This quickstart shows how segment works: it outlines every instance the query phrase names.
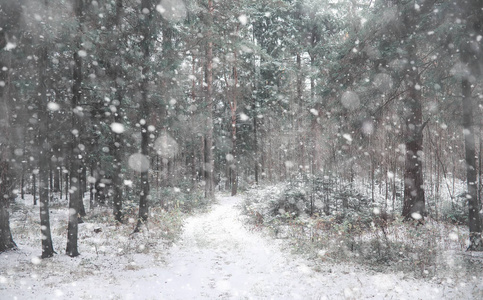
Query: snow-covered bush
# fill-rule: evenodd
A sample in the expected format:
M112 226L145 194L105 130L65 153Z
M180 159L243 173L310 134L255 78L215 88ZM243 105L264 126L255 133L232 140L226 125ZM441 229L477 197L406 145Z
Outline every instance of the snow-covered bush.
M281 196L283 189L284 184L279 184L262 189L253 188L248 190L245 195L245 201L243 207L245 214L249 216L253 219L255 223L264 223L260 220L269 219L273 217L272 213L273 209Z
M436 221L428 217L423 225L404 222L402 218L384 210L376 203L369 202L362 194L352 193L349 188L338 186L337 191L326 187L318 189L330 194L325 196L322 192L312 194L314 181L308 183L293 181L292 182L248 191L244 208L252 226L268 229L277 238L285 239L294 251L307 254L318 260L358 262L380 271L387 270L409 272L416 276L433 276L439 269L452 268L441 259L447 251L464 250L467 237L465 229L455 223L451 224ZM314 195L325 198L334 205L329 215L324 212L323 202L315 200L315 213L309 215L309 209ZM345 209L341 203L342 197L346 197Z
M298 182L296 183L285 187L279 197L270 203L270 212L273 217L278 215L283 216L297 217L304 213L310 213L309 210L308 196L305 189L306 188L302 183Z
M448 203L441 208L441 216L443 220L453 223L453 224L466 225L468 224L468 207L463 199L459 201L451 203L451 205Z

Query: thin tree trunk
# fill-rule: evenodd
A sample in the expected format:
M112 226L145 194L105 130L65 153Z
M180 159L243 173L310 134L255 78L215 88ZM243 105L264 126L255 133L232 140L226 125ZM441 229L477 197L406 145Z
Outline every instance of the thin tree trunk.
M191 139L192 140L191 165L191 179L192 185L194 188L197 180L196 159L196 138L194 134ZM194 55L193 54L192 63L192 77L191 100L193 104L196 103L196 59ZM191 110L190 114L191 118L190 119L191 124L190 124L193 129L194 127L193 117L193 113Z
M483 209L482 208L481 190L482 190L482 154L483 141L482 136L483 138L482 131L482 124L481 117L480 115L479 130L479 146L478 165L478 200L479 210Z
M123 224L122 201L122 171L122 141L121 132L114 132L114 145L113 149L114 161L113 188L113 214L116 221ZM119 83L118 78L121 72L121 64L116 66L112 66L114 69L112 73L112 80L114 83L117 102L116 111L114 114L114 122L118 124L122 124L121 107L123 100L123 95L124 93ZM119 29L123 11L123 5L122 0L116 0L116 12L115 25L117 30L117 41L119 45L121 42Z
M37 196L36 192L37 188L36 183L36 175L35 175L37 171L38 170L34 170L34 172L32 174L33 190L33 205L37 205Z
M438 148L440 144L439 142L435 147L438 152L434 153L436 154L435 157L436 170L437 174L436 175L437 181L435 189L435 199L436 199L435 203L436 207L435 208L436 220L439 220L438 203L438 202L440 195L440 189L441 179L440 170L440 166L437 161L438 158L437 157L439 150ZM439 135L439 138L441 138L441 135Z
M84 203L83 199L86 188L86 181L87 175L86 168L84 163L80 163L79 178L80 178L79 182L80 200L78 204L79 204L78 217L79 215L79 223L83 223L81 217L85 217L87 215L86 212Z
M230 104L231 116L231 129L232 137L231 135L232 143L232 162L230 166L232 172L231 177L232 177L231 186L231 195L234 196L237 194L238 183L237 172L238 172L237 167L237 135L236 137L237 131L237 88L238 82L237 65L237 53L238 52L234 51L234 59L233 76L234 80L233 93L233 99ZM238 28L237 26L236 37L238 34Z
M21 183L21 199L23 200L25 199L24 194L25 196L25 171L26 173L25 167L25 163L22 162L22 166Z
M53 192L59 192L60 188L60 183L59 170L58 163L56 163L53 168L53 182L54 180L53 188Z
M25 196L25 180L26 164L27 162L23 160L26 158L26 143L27 133L25 130L23 140L23 152L22 150L23 156L22 165L21 184L21 199L23 200L25 199L24 194ZM27 159L28 161L28 158Z
M64 182L65 186L65 199L70 199L69 196L70 181L70 177L69 173L66 168L65 178Z
M53 162L49 159L49 191L49 197L52 201L53 197L53 173L52 166Z
M89 201L89 209L92 211L95 205L94 204L94 183L90 183Z
M255 77L255 78L252 82L252 94L254 95L253 100L252 106L253 122L253 135L254 139L253 144L254 166L254 170L255 182L257 186L259 183L259 176L260 156L258 136L258 121L257 123L258 115L258 96L259 98L258 89L258 79L256 67L255 56L253 56L254 59L252 63L252 71ZM253 35L253 41L256 39Z
M305 168L305 157L304 136L302 133L303 99L303 84L302 63L301 54L297 53L296 57L297 69L297 87L296 85L297 97L296 128L298 138L296 147L298 148L297 156L299 156L300 160L294 158L295 167L299 170L299 163L302 167L302 172Z
M63 166L60 166L60 168L58 172L59 180L59 192L60 198L62 201L63 197Z
M370 172L371 178L371 200L373 204L375 200L374 198L375 192L375 169L374 164L375 164L374 160L376 159L372 156L371 157L371 174Z

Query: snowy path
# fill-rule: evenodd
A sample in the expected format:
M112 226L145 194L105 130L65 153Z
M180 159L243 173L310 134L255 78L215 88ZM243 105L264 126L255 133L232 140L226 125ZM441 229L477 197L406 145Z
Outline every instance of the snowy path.
M134 272L117 283L127 291L117 294L130 299L148 298L157 299L362 299L370 298L375 299L460 299L467 298L457 290L413 280L403 280L401 275L370 274L341 266L330 266L320 272L313 271L305 261L283 254L274 242L246 229L239 220L239 210L236 206L242 199L235 197L222 197L210 213L191 217L186 224L185 231L179 244L171 248L166 268L152 268Z
M27 276L10 281L5 286L0 285L0 299L12 299L15 295L20 299L182 299L397 299L470 299L481 295L481 287L463 287L450 281L439 284L433 284L417 280L404 278L402 274L383 274L364 271L355 267L329 264L325 265L317 272L308 266L309 262L282 252L276 242L256 232L250 232L242 224L237 206L242 200L237 197L220 197L218 204L214 205L210 212L193 216L187 219L183 234L179 243L170 248L162 259L154 258L154 254L137 254L131 257L136 268L130 269L105 266L110 260L104 259L104 267L90 272L74 280L61 270L47 275ZM96 258L83 256L74 260L62 255L57 255L55 265L67 265L67 270L76 264L96 266Z

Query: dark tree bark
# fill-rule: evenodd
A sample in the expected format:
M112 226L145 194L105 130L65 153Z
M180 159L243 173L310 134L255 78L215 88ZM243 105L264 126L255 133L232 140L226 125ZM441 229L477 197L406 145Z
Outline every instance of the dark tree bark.
M237 164L237 89L238 81L237 64L236 66L237 60L237 53L238 52L234 51L234 57L233 78L234 80L232 100L230 104L231 118L231 124L232 156L232 162L230 163L231 175L231 196L235 196L237 194L238 184L238 180L237 176L238 171ZM235 34L238 35L238 26Z
M78 197L79 199L77 203L77 209L78 224L84 223L82 217L87 216L84 203L83 198L85 191L84 182L85 184L84 169L85 171L84 164L84 159L79 157L83 155L80 148L75 149L75 150L79 158L78 167L78 171L75 173L79 176L71 177L71 181L74 177L77 182L77 186L78 190L76 190L79 195ZM77 140L76 145L83 144L79 136L78 142ZM79 128L82 128L81 122L79 119ZM78 134L80 135L80 131Z
M473 123L473 111L474 107L471 92L471 84L467 78L462 79L462 96L463 122L465 142L466 175L467 177L467 198L469 210L469 217L468 222L470 234L470 245L468 249L474 251L483 251L483 243L481 234L482 230L479 212L479 208L477 190L477 178L475 153L475 141Z
M61 191L60 184L60 174L58 164L56 163L53 167L53 192L59 193L57 192Z
M32 186L33 192L32 190L33 198L33 205L37 205L37 193L36 195L37 187L37 181L36 170L34 170L32 174Z
M87 169L86 169L84 161L81 161L79 167L80 165L79 174L79 185L80 201L78 202L79 206L78 210L79 222L79 223L83 223L83 221L81 217L85 217L87 215L86 213L85 206L83 200L84 194L86 190Z
M113 196L113 212L115 220L120 223L123 223L122 202L122 185L123 185L121 176L122 172L122 138L121 134L114 132L114 144L112 148L113 149L114 161L113 188L114 193ZM116 110L114 114L114 123L122 124L121 106L123 101L123 91L118 79L121 74L122 67L119 61L118 64L113 66L112 78L116 91L116 97L117 101ZM116 0L116 13L115 24L118 31L117 34L117 44L121 43L120 39L121 33L119 28L123 12L123 5L122 0Z
M73 86L72 89L73 94L72 101L72 129L73 135L71 147L70 166L70 186L71 192L69 200L69 218L66 254L72 257L80 255L78 251L78 235L79 213L80 201L82 201L80 178L81 165L78 156L80 155L79 142L80 118L78 108L82 95L82 59L79 54L80 46L80 35L77 38L77 46L74 55ZM74 0L73 6L75 14L81 24L82 24L83 14L83 0Z
M49 203L49 191L50 167L51 163L50 156L51 147L49 142L50 140L48 136L49 126L49 114L47 108L48 101L47 96L47 88L48 56L47 45L41 45L38 55L39 89L39 94L37 104L38 108L38 131L37 140L38 158L39 180L40 219L41 226L42 246L42 252L41 257L44 258L52 257L55 253L53 247L50 226Z
M13 240L9 224L9 201L13 198L14 180L15 175L12 164L10 162L13 153L11 136L12 138L11 113L11 107L9 91L10 80L8 80L9 72L2 69L5 67L10 70L9 66L6 62L2 60L3 56L0 56L0 79L4 84L0 85L0 253L11 249L15 249L16 245ZM7 44L7 36L18 29L22 9L18 1L2 1L0 13L0 22L2 29L0 32L0 52Z
M22 167L21 182L21 199L24 200L25 198L25 178L27 170L28 170L27 165L27 161L24 160L28 159L28 156L26 154L26 144L27 134L27 130L24 130L23 143L23 147L22 145L23 151Z
M213 44L212 40L213 6L213 0L208 0L208 14L206 18L208 30L206 36L207 41L206 44L205 76L206 84L206 123L205 146L205 198L214 199L214 169L213 146L213 72Z
M140 119L142 119L141 126L141 154L147 159L149 154L148 148L149 140L148 124L149 108L148 97L149 99L149 82L150 70L149 66L150 52L150 45L152 41L152 33L150 29L153 11L153 6L150 0L143 0L141 6L141 11L148 9L149 12L144 16L144 21L142 25L142 33L143 39L141 45L143 56L145 60L143 70L143 77L141 85L141 111ZM148 217L148 202L150 190L149 181L149 168L141 170L141 191L140 196L138 221L134 232L139 232L143 224L146 224Z
M12 237L12 236L9 224L9 211L8 213L10 197L13 187L13 172L8 162L8 158L7 154L6 149L1 149L0 158L0 195L3 197L0 197L0 253L17 247Z
M257 111L257 99L258 97L256 87L254 82L254 86L253 91L255 95L253 98L252 110L253 114L253 135L254 139L253 140L254 162L254 170L255 184L259 186L259 167L260 163L259 159L260 155L258 137L258 123L257 118L258 120Z
M419 71L417 64L418 59L417 52L418 47L413 33L418 31L418 26L420 18L424 17L426 13L430 12L434 4L435 0L428 0L417 13L411 6L403 7L403 1L395 1L403 10L401 14L401 21L400 36L403 40L406 53L407 64L405 66L404 78L407 89L405 99L405 105L408 113L404 117L406 121L405 128L405 142L406 148L404 182L404 199L402 215L406 220L412 219L421 220L424 216L426 212L425 203L425 195L423 179L423 163L422 159L423 149L423 130L425 125L422 121L422 99L421 88L422 86Z
M423 150L423 131L422 116L421 93L417 86L421 86L417 70L408 72L406 79L408 82L408 94L405 102L409 112L406 124L406 148L405 163L404 186L404 202L402 216L406 219L422 219L425 213L425 191L424 191L422 158Z
M469 210L468 215L468 219L470 244L467 250L476 251L483 251L482 226L479 213L480 207L478 200L477 177L477 171L475 141L473 114L475 110L472 94L472 85L483 72L483 65L480 60L483 59L482 42L474 37L483 34L483 13L481 9L481 2L476 0L466 2L467 15L469 16L466 20L466 36L463 38L460 50L460 56L461 60L466 66L469 72L468 74L463 76L461 84L462 90L462 121L464 130L465 156L466 162L467 192L466 196Z
M70 179L69 181L70 177L68 172L67 172L65 174L64 186L65 184L65 198L68 199L69 199L69 195ZM66 172L67 170L67 168L66 166Z

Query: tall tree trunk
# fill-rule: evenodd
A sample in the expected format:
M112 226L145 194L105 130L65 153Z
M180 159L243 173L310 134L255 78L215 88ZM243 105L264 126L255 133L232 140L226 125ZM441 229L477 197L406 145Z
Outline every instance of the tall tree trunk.
M230 167L232 172L231 177L232 181L231 182L231 196L235 196L237 194L238 184L237 171L238 173L237 166L237 106L237 88L238 82L237 65L237 53L235 49L234 53L234 59L233 76L234 82L232 100L230 104L231 116L231 129L232 137L231 135L232 145L232 161ZM238 36L238 27L237 27L235 36Z
M149 66L150 52L150 45L152 38L150 28L153 8L150 0L143 0L141 6L141 12L148 8L148 13L145 15L142 30L143 39L141 45L142 50L145 63L142 74L141 93L141 114L140 119L142 119L141 124L141 154L147 159L149 154L148 149L149 140L148 123L149 108L148 103L149 74L150 70ZM141 191L140 196L138 221L134 232L140 232L142 224L146 224L148 217L148 202L150 190L149 183L149 168L141 169Z
M207 24L208 30L206 36L207 41L206 46L205 76L206 84L206 119L205 154L205 198L214 199L214 169L213 146L213 103L213 44L212 40L213 6L213 0L208 0L208 9Z
M482 230L480 221L477 188L475 149L475 141L473 123L473 101L471 93L471 84L466 76L462 81L462 96L463 122L465 142L466 175L467 177L467 196L469 211L469 218L468 222L470 234L470 245L468 249L474 251L483 251L483 243L481 234Z
M121 175L122 173L122 153L121 149L122 141L121 132L114 132L114 140L113 151L114 161L113 188L113 214L116 221L120 223L123 223L122 202L122 186L123 184ZM122 68L121 61L118 65L111 66L114 68L112 74L112 80L114 83L117 103L115 112L114 113L114 122L118 124L122 124L121 107L123 100L123 94L122 87L119 83L119 78ZM123 5L122 0L116 0L116 13L115 24L117 32L117 44L121 43L120 23L123 12Z
M407 63L405 75L405 79L407 88L405 103L406 108L408 112L405 118L406 121L405 128L406 139L405 143L406 147L404 180L404 199L402 215L406 220L413 219L422 219L426 211L425 206L425 197L423 177L423 131L425 124L422 124L422 104L421 83L419 71L416 65L412 65L411 62L417 62L417 47L416 42L410 35L405 42L405 49L407 52ZM415 18L420 17L423 13L431 9L431 3L427 3L420 12L421 15L414 15L406 11L402 16L404 29L407 32L413 32L410 30L418 30L414 26L415 22Z
M0 87L0 253L17 247L12 237L9 224L9 214L8 210L10 201L13 193L14 183L14 171L10 162L13 152L11 137L12 127L11 128L10 93L10 81L9 75L11 68L7 60L3 61L2 58L5 56L0 57L0 81L4 83ZM22 13L22 9L19 1L12 1L7 5L2 7L2 23L0 26L3 28L0 34L0 51L2 51L7 44L7 37L9 33L9 29L13 29L17 27Z
M28 170L28 161L29 161L28 157L26 153L27 149L26 145L27 137L27 129L26 127L23 133L23 137L22 154L23 152L22 165L21 184L21 199L24 200L25 198L25 179L26 173Z
M52 167L53 163L51 159L49 162L49 195L50 199L53 199L53 169L52 171L53 165ZM51 152L51 150L48 151Z
M81 165L79 160L80 150L78 146L79 144L79 136L80 124L78 108L82 95L82 59L79 54L81 41L80 34L81 29L79 25L79 31L77 34L76 49L74 53L73 88L72 89L73 94L72 101L72 131L73 135L71 147L70 160L70 188L71 192L69 200L69 217L67 243L66 250L66 254L72 257L80 255L78 251L78 235L79 213L80 202L82 201L81 194L80 177ZM78 20L82 25L83 13L83 0L74 0L74 11Z
M86 183L87 181L87 169L85 166L85 161L82 160L80 164L80 171L79 169L80 174L79 178L80 190L79 213L78 212L79 217L81 217L87 216L86 212L84 202L83 200L87 185ZM78 222L83 223L82 219L80 218Z
M62 201L63 197L63 191L62 193L63 187L63 180L62 165L59 165L59 169L57 171L58 177L59 175L58 181L59 179L59 187L58 191L59 193L59 197Z
M13 187L13 171L10 162L11 152L8 146L8 138L10 134L9 112L9 108L6 90L8 89L8 81L1 75L6 75L6 72L0 72L0 80L7 83L6 85L0 87L0 169L0 195L3 197L0 197L0 253L11 249L15 249L16 245L13 240L9 224L9 207L10 197ZM4 66L3 62L0 60L0 67Z
M422 126L422 116L421 95L420 91L415 88L415 85L420 84L418 76L414 74L411 76L416 76L417 80L410 82L408 99L406 101L410 114L407 120L406 127L406 147L405 164L404 187L404 202L402 216L406 219L410 218L419 220L425 215L425 198L423 182L422 154L423 148L423 133L424 123Z
M253 99L253 105L252 109L253 113L253 126L254 146L253 144L254 150L253 148L254 154L254 162L255 166L254 170L255 182L256 185L259 185L259 177L260 155L259 151L258 132L258 125L257 118L258 120L257 111L257 103L256 105L258 95L256 95Z
M479 210L483 209L482 208L482 201L481 197L482 185L482 153L483 155L482 146L483 148L482 122L480 118L479 131L479 145L478 164L478 200Z
M9 211L8 213L10 197L1 197L0 200L0 253L10 249L15 249L16 245L12 237L12 236L9 224ZM2 150L0 162L0 195L10 195L12 187L12 172L6 158L7 156L3 148Z
M32 173L32 185L33 193L32 191L33 197L33 205L37 205L37 193L36 195L37 188L36 181L37 183L37 178L36 173L37 175L37 170L34 170Z
M195 187L196 182L198 178L197 174L196 161L196 136L197 135L193 134L191 140L192 145L191 160L191 180L193 188ZM191 97L191 101L193 104L196 103L196 60L194 55L193 54L192 63L192 80ZM194 114L192 110L190 113L191 118L190 119L190 124L193 129L194 127L194 120L193 116Z
M482 226L479 213L480 207L478 200L476 158L473 113L475 110L472 95L472 84L476 78L481 78L483 71L483 65L481 61L483 59L482 40L474 37L483 35L483 12L481 9L481 1L477 0L471 0L466 3L467 16L469 16L466 20L466 32L467 36L464 37L460 48L460 56L461 60L466 66L470 73L462 78L462 112L465 142L465 151L467 182L467 197L469 210L468 219L470 244L467 250L476 251L483 251Z
M123 195L122 188L123 184L122 179L122 152L121 148L122 142L122 138L120 133L114 133L114 143L113 148L114 164L113 185L113 214L116 221L123 224L122 199ZM119 124L122 124L122 120L120 108L121 108L122 94L121 87L117 84L115 84L116 92L116 98L118 101L117 110L114 114L114 121Z
M297 143L296 147L298 148L297 155L301 160L294 159L295 167L301 171L305 171L305 145L304 147L305 141L302 127L303 113L303 84L302 63L301 54L297 53L296 57L297 71L297 82L296 86L297 98L296 125ZM302 166L302 170L299 169L299 165Z
M58 163L55 163L53 167L53 187L53 192L59 192L60 190L60 184L59 167Z
M49 204L49 177L51 161L49 155L51 149L50 140L48 136L49 126L49 117L47 109L48 100L47 97L47 88L46 84L47 78L48 59L47 46L42 44L39 51L38 69L39 75L39 93L37 105L38 115L38 121L39 127L37 139L38 160L39 178L40 221L41 225L42 247L42 258L52 257L54 252L50 227Z
M68 170L68 167L65 167L66 170L65 175L64 183L65 187L65 197L66 199L70 199L69 196L70 180L69 181L70 177ZM69 164L68 166L70 166Z

